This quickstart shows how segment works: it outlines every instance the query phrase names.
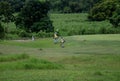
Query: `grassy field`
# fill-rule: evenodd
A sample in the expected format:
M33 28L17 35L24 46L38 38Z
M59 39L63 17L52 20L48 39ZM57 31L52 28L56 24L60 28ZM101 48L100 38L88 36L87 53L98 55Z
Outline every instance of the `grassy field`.
M65 43L65 48L61 48L59 44L54 44L52 38L36 39L35 41L27 40L8 40L0 41L0 81L119 81L120 79L120 34L106 34L102 35L81 35L71 36L65 37L66 42Z

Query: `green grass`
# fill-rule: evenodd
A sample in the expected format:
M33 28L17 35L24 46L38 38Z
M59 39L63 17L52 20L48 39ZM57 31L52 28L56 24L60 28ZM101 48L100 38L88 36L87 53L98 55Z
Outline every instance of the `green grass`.
M98 21L100 22L94 21L95 22L90 21L89 22L87 18L88 14L86 13L83 13L79 14L51 14L50 17L53 22L53 27L54 25L55 29L59 29L60 34L63 35L67 35L65 36L70 35L68 36L72 35L76 35L87 34L102 34L106 33L108 34L112 33L110 34L114 33L112 34L116 33L120 33L119 28L117 29L118 28L113 28L111 24L110 25L109 21L100 21L102 22Z
M17 40L13 42L13 40L9 41L0 42L3 43L5 45L9 45L18 46L29 47L36 48L40 48L45 47L43 48L47 47L45 48L52 47L54 46L53 39L46 38L44 39L40 39L35 41L29 40L18 40L17 42ZM55 47L56 47L56 46L55 45Z
M8 40L4 41L0 41L0 59L1 61L1 57L5 61L0 62L0 81L119 81L120 79L120 51L120 34L105 34L103 35L82 35L65 37L66 42L65 43L65 48L61 48L58 44L53 44L53 40L52 38L48 38L38 39L34 41L28 40L20 41ZM26 54L30 57L29 58L25 58L19 59L17 58L22 56L22 54ZM12 59L13 57L17 60ZM13 60L8 60L11 59Z
M0 56L0 62L4 62L15 61L23 59L29 58L29 56L25 54L22 54L18 55L9 55L5 56L7 55Z
M5 61L7 60L2 61L0 67L0 71L5 70L27 70L40 69L40 70L43 69L49 69L47 70L54 69L59 69L64 68L63 65L51 62L44 60L33 58L29 58L31 59L18 59L13 61L12 59L12 62L9 62L7 59L8 62Z

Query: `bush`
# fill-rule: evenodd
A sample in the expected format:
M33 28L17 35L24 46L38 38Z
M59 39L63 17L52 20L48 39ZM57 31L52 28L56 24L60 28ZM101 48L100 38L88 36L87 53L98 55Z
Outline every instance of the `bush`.
M37 37L43 38L48 37L52 37L53 35L53 33L52 32L48 33L41 31L37 33Z
M102 27L99 29L99 33L102 34L106 34L107 31L105 27Z
M19 36L16 34L6 34L5 39L11 40L18 39L19 39Z
M31 27L31 31L34 32L44 31L47 32L53 32L54 31L54 27L52 25L52 21L48 18L50 17L46 17L42 18L39 22L35 22Z
M79 31L79 35L84 35L85 33L85 28L80 28Z
M92 28L90 27L86 29L84 33L85 34L95 34L96 32L95 28Z
M71 30L69 31L68 32L68 36L77 35L79 34L79 31Z
M21 37L31 37L31 35L24 30L20 30L19 35Z
M17 34L18 35L19 34L21 30L19 29L14 29L12 30L8 33L13 34Z

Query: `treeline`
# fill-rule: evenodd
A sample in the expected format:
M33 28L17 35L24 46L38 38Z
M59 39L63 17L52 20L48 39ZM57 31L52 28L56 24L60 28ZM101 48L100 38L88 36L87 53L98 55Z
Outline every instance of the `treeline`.
M51 12L66 13L74 13L87 12L97 3L101 1L102 0L38 0L41 1L46 1L50 3L50 10ZM28 0L0 0L1 3L1 1L5 1L9 2L14 10L14 12L19 12L23 6L24 6L26 1L30 1Z
M11 4L12 8L14 12L19 12L21 9L25 4L25 1L27 0L0 0L0 2L3 1L5 1Z
M74 13L87 12L91 9L94 5L95 4L101 1L102 0L49 0L51 4L51 11L53 12L66 13Z

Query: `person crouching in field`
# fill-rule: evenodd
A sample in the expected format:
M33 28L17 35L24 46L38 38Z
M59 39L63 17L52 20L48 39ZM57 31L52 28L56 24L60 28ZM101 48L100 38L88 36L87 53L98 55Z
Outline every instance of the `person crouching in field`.
M63 49L64 47L65 39L62 37L61 37L60 41L60 45Z

